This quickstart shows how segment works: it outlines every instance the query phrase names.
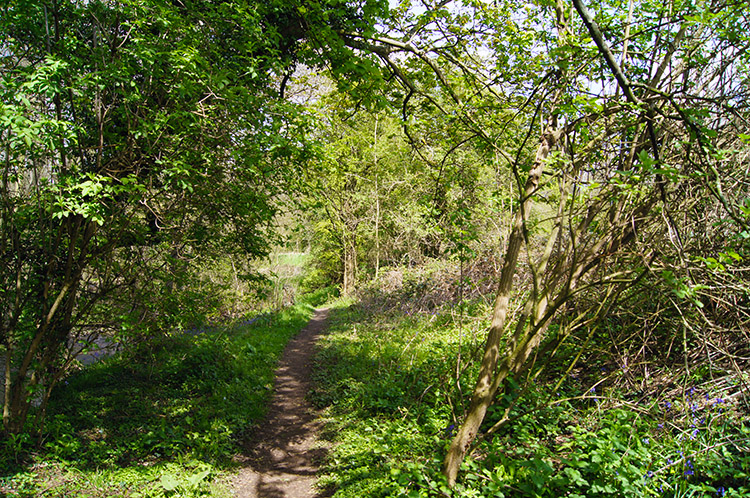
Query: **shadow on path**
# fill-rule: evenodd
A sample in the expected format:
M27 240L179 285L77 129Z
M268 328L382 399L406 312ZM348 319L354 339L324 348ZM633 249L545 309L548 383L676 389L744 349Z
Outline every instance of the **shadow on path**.
M245 445L245 452L237 457L243 466L233 480L234 495L239 498L321 498L327 495L318 491L315 486L318 465L326 455L326 449L314 444L323 425L305 397L311 386L312 362L316 340L326 327L328 309L318 309L308 325L287 345L276 373L274 393L267 416Z

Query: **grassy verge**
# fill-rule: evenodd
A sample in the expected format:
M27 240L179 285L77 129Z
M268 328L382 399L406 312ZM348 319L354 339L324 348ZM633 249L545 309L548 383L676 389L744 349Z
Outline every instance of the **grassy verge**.
M519 375L498 398L483 427L483 432L505 417L508 421L478 443L465 463L456 489L448 490L439 471L441 461L473 385L474 366L465 367L467 360L477 355L486 323L473 317L489 316L488 310L479 304L459 321L452 312L410 315L369 311L366 303L332 309L330 331L323 339L317 364L315 402L326 409L331 420L328 435L335 444L322 481L339 497L431 496L480 497L634 496L750 496L750 423L738 404L725 399L709 385L665 386L660 396L640 395L625 388L629 372L608 363L607 357L582 357L579 367L568 373L567 367L577 352L575 345L584 342L573 339L540 375Z
M337 491L335 496L392 496L421 488L401 485L399 476L410 469L416 469L439 486L437 474L429 469L440 467L436 461L449 436L449 427L455 423L456 383L452 380L458 351L468 354L475 345L466 331L452 326L451 317L437 315L410 317L405 315L372 313L363 305L333 308L329 316L329 333L323 337L317 363L315 403L326 408L330 419L329 434L336 444L326 468L323 484Z
M33 450L29 440L23 438L4 442L0 494L11 496L167 497L184 496L230 496L227 486L222 484L232 467L231 457L238 452L238 442L264 414L271 392L276 364L285 345L309 320L313 309L308 305L298 305L254 321L166 339L158 345L131 351L93 365L68 378L52 399L41 450Z

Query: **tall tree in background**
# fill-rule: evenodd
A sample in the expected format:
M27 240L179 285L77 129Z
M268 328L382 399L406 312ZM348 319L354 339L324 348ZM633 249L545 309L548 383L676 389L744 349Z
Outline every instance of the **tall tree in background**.
M318 131L323 147L319 162L307 171L311 188L305 210L308 221L315 220L317 235L317 265L322 281L328 279L342 285L343 294L352 295L357 282L369 277L378 277L381 266L413 265L449 254L461 257L473 253L480 237L497 236L496 226L485 215L495 199L493 194L499 190L493 179L497 173L494 161L485 161L485 151L473 135L464 136L436 109L421 109L413 115L407 134L393 107L369 109L342 92L332 92L320 98L316 105L319 109Z
M308 170L309 183L314 186L310 193L310 206L317 209L316 230L319 235L318 263L322 271L342 285L342 295L351 295L355 289L359 272L363 271L370 275L377 275L382 264L399 260L410 248L410 244L402 239L414 239L411 233L419 227L412 209L414 205L413 193L415 185L409 181L414 178L413 164L405 141L394 117L384 110L368 110L357 105L345 94L333 92L322 97L319 103L319 133L324 146L318 165Z

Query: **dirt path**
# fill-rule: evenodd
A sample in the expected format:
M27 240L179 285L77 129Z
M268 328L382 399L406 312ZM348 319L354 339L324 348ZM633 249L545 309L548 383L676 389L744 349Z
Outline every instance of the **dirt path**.
M327 452L324 448L316 446L316 435L323 425L304 396L309 392L315 341L326 326L327 309L318 309L308 325L286 346L276 374L275 389L267 417L246 444L246 453L238 457L244 466L232 481L236 498L315 498L325 496L315 489L317 466Z

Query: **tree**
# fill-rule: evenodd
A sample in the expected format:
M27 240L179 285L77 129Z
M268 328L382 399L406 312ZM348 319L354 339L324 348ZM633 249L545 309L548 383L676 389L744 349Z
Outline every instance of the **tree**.
M72 362L77 342L106 326L149 318L174 323L168 311L181 286L179 276L196 255L216 251L241 252L251 257L266 253L278 196L294 186L298 168L313 152L306 137L310 118L296 106L282 99L287 74L299 60L323 64L332 57L345 62L349 52L336 47L333 28L365 29L381 9L378 3L351 5L337 1L306 4L190 1L48 1L15 0L4 3L0 13L1 77L0 125L2 172L0 218L1 287L0 339L6 348L4 430L16 433L23 430L33 399L41 399L40 419L50 392ZM331 45L323 58L321 40Z
M321 98L319 104L319 134L324 146L320 162L308 171L309 181L313 186L308 204L319 211L315 217L320 246L327 240L330 246L321 250L336 253L333 262L335 267L328 269L342 285L342 295L351 295L355 289L361 264L366 272L377 274L382 262L397 259L403 250L394 240L396 232L404 236L403 224L396 218L406 210L397 208L395 204L409 205L411 192L403 175L410 160L406 144L393 117L383 110L369 110L358 106L345 94L333 92Z
M413 101L424 102L455 118L454 124L474 134L506 160L518 185L512 229L506 246L492 322L467 416L451 444L443 468L450 485L455 483L460 463L478 435L488 407L509 378L527 369L543 339L558 343L575 329L595 329L596 319L607 313L622 295L658 267L678 270L685 257L682 229L673 216L682 192L691 191L701 205L718 204L737 230L743 230L742 201L727 198L722 182L735 176L726 169L725 159L733 148L746 148L740 123L746 122L747 42L741 34L748 26L738 7L721 2L698 6L674 1L667 7L634 2L625 10L617 2L597 4L598 22L575 0L576 10L562 2L542 2L519 9L511 3L432 3L415 12L403 11L388 33L368 37L349 33L350 45L377 54L404 90L406 114ZM514 292L513 284L519 263L531 274L527 293ZM439 100L423 83L425 72L435 76L446 100ZM700 284L686 275L677 291L683 296L695 295ZM676 261L665 256L664 243L671 240L681 257ZM619 62L604 35L618 42ZM550 323L561 325L554 338L547 335ZM535 150L528 146L534 133L541 135ZM533 211L543 215L545 223L534 223ZM583 292L596 293L599 299L583 300ZM745 257L737 251L727 258L738 261Z

